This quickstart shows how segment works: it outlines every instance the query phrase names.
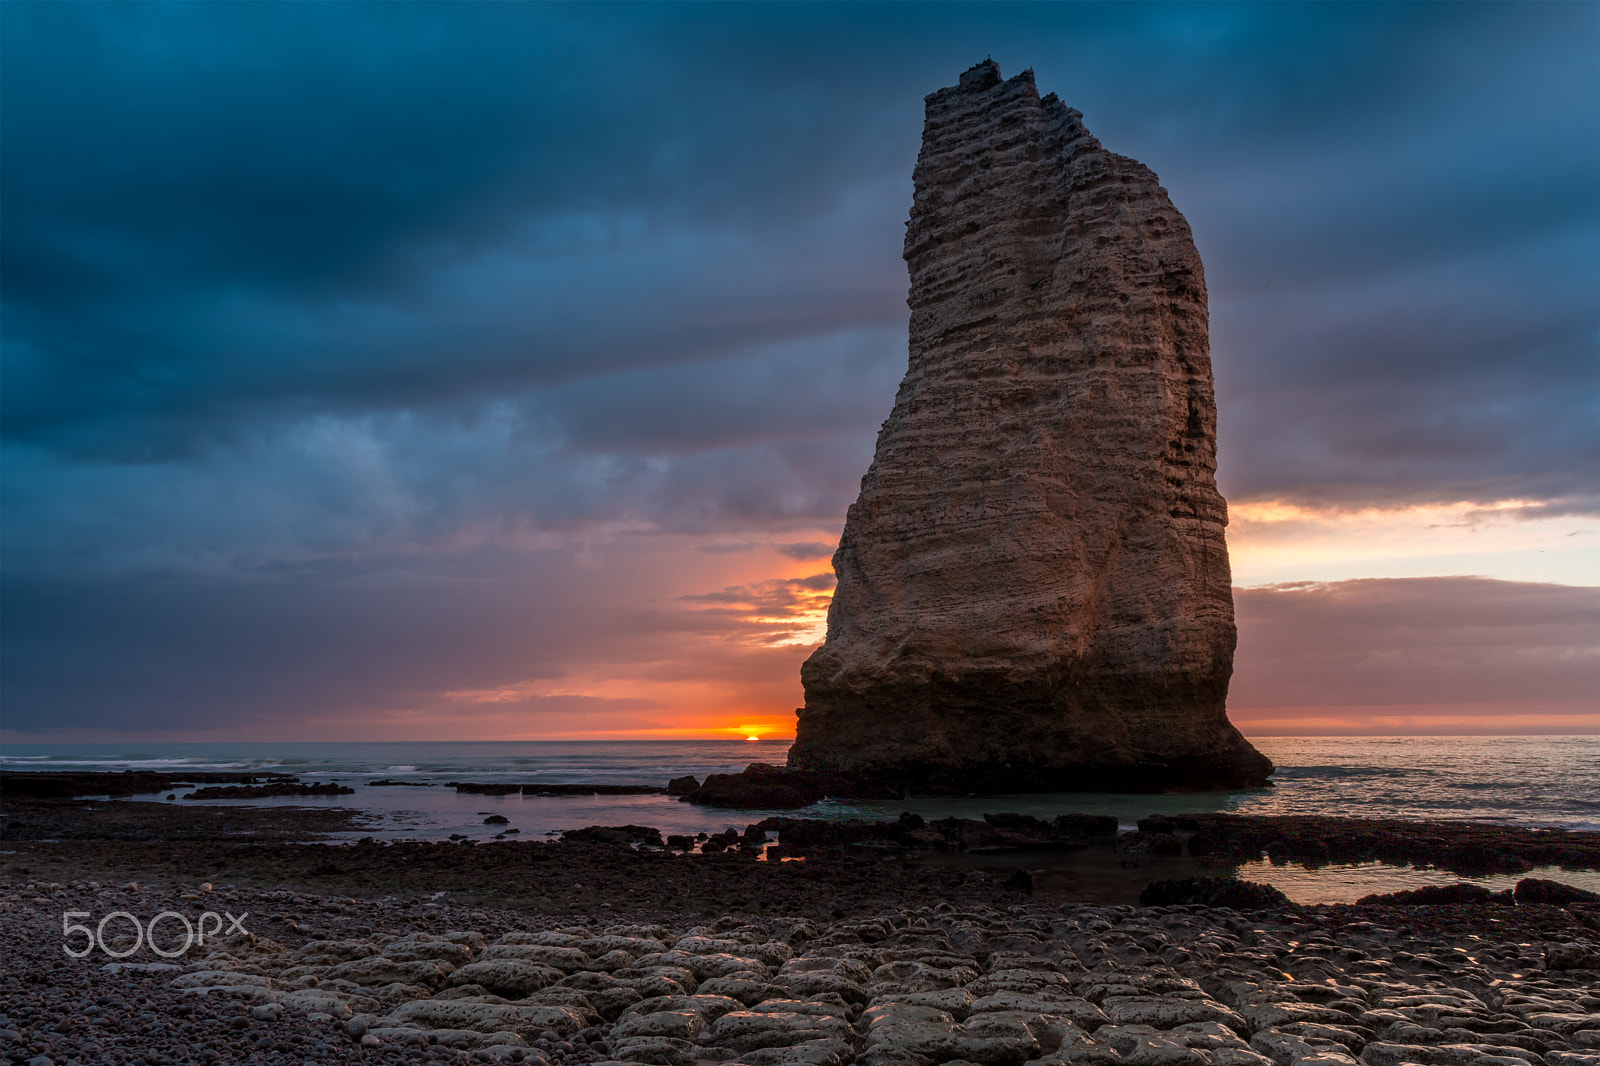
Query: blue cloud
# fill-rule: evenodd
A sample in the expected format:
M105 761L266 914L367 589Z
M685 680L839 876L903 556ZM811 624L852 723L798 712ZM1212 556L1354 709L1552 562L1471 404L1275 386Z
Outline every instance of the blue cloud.
M723 543L777 543L841 521L904 367L905 275L899 253L924 96L987 53L1078 107L1107 146L1150 164L1193 225L1210 281L1224 489L1234 500L1287 495L1310 503L1520 498L1553 510L1594 507L1600 232L1600 10L1591 5L1411 4L918 5L78 4L11 5L0 42L0 385L0 486L7 654L90 673L143 647L139 624L67 622L52 605L111 599L160 614L165 579L179 580L194 618L225 614L234 640L219 679L317 657L262 637L338 591L354 625L393 607L339 577L339 566L477 570L475 551L542 549L606 524L710 534ZM52 682L7 680L8 706L72 715L92 701ZM152 665L147 715L205 703ZM294 596L230 599L236 582L293 582ZM536 596L555 615L576 592L542 583ZM458 652L398 633L416 660ZM373 684L379 661L356 658L350 685Z

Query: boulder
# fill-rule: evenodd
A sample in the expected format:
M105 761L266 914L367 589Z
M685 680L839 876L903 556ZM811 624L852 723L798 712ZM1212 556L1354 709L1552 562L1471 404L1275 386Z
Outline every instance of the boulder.
M1172 833L1140 830L1121 834L1115 840L1114 849L1118 854L1141 855L1182 855L1183 848L1181 840Z
M476 984L495 994L518 998L547 987L562 979L564 975L561 970L534 962L509 959L490 959L467 964L450 975L449 983L454 986Z
M455 967L448 962L428 960L400 961L381 956L354 960L334 966L329 972L331 977L352 982L359 985L377 987L396 983L433 989L442 988Z
M1519 881L1514 888L1514 899L1519 904L1545 904L1563 906L1573 903L1591 903L1600 902L1600 894L1588 891L1564 883L1543 879L1527 878Z
M753 809L798 809L820 800L824 794L815 784L805 779L793 778L780 768L758 763L752 764L741 774L710 774L700 787L684 797L689 803L724 808Z
M413 1026L421 1028L462 1029L485 1033L513 1032L531 1041L547 1029L565 1037L584 1028L584 1018L575 1011L560 1007L483 1001L479 999L420 999L401 1004L381 1021L383 1025L391 1027Z
M563 831L560 838L564 841L574 841L617 844L644 843L659 847L665 845L660 831L656 828L632 825L622 826L591 826L580 829Z
M743 1053L764 1048L786 1047L810 1041L832 1039L848 1041L855 1037L850 1024L843 1019L830 1015L759 1011L736 1011L722 1015L711 1027L711 1039L715 1044L730 1047Z
M1550 971L1567 970L1600 970L1600 949L1591 944L1573 942L1564 944L1551 944L1546 947L1546 969Z
M1141 906L1199 905L1247 910L1290 908L1293 904L1286 895L1273 886L1242 880L1201 876L1193 878L1155 881L1146 887L1139 896Z
M710 774L700 787L679 798L693 804L736 809L795 809L809 805L827 797L854 799L899 799L904 793L866 775L834 770L799 770L755 762L739 774Z
M849 1043L841 1039L825 1038L808 1040L784 1047L760 1049L742 1053L738 1060L747 1066L842 1066L854 1057Z
M1512 903L1511 897L1503 898L1480 885L1463 882L1445 886L1426 886L1412 890L1403 890L1392 893L1367 895L1357 900L1357 905L1391 905L1410 906L1427 905Z
M577 948L548 945L524 945L496 944L485 949L479 961L498 960L510 960L534 964L555 969L564 974L570 974L591 969L592 962L588 955Z
M1163 996L1107 996L1100 1005L1113 1025L1149 1025L1159 1029L1171 1029L1184 1024L1206 1022L1220 1023L1241 1032L1249 1031L1244 1019L1234 1011L1214 1001Z

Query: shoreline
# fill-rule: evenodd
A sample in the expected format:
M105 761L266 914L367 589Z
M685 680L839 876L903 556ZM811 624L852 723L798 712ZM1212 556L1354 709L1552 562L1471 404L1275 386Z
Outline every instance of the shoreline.
M1045 878L1017 879L1039 853L930 852L917 862L866 845L757 852L738 845L707 854L630 847L645 828L575 833L560 841L337 843L296 840L289 808L7 799L0 888L7 947L0 962L0 1055L65 1064L508 1062L561 1066L620 1061L637 1066L945 1066L1401 1066L1600 1066L1600 968L1600 949L1600 908L1593 904L1279 905L1248 911L1194 904L1153 907L1085 904ZM238 918L247 935L217 938L168 960L142 944L119 962L118 930L163 913L163 950L176 950L184 919L204 927L203 911ZM65 955L64 922L102 931L83 960ZM17 839L45 811L76 838ZM310 808L322 829L349 825L354 813ZM1474 827L1417 824L1427 838Z
M13 775L103 775L127 791L123 769L168 776L175 788L139 799L159 799L175 792L178 803L360 808L387 821L356 834L407 840L458 834L488 839L482 820L491 813L503 815L526 836L586 825L645 824L667 833L719 832L764 817L747 811L721 811L658 794L663 781L745 774L751 758L772 760L773 752L739 741L446 744L424 750L413 744L154 745L139 749L60 745L0 766L0 793L9 793ZM1514 738L1424 738L1302 738L1263 741L1280 768L1275 789L1176 796L1107 794L910 797L904 800L828 800L794 813L815 819L892 819L907 809L929 820L976 818L999 809L1049 819L1065 811L1115 816L1126 826L1154 814L1229 812L1276 816L1329 815L1362 818L1378 813L1405 820L1459 819L1494 824L1600 831L1600 813L1588 798L1600 790L1600 737ZM292 771L305 783L336 780L354 794L193 800L178 777L228 772L244 776ZM570 788L587 794L589 784L642 794L546 795ZM450 782L468 783L474 792L457 791Z
M589 900L624 906L643 890L667 908L695 909L697 893L734 907L764 894L799 913L818 892L894 907L925 887L945 891L1021 879L1042 903L1133 904L1147 883L1201 876L1235 877L1274 884L1301 904L1350 903L1365 895L1473 880L1499 891L1532 876L1600 893L1600 833L1526 830L1472 823L1226 815L1152 816L1136 831L1118 833L1110 820L1067 815L1053 823L1004 814L919 824L915 818L886 823L769 818L713 836L662 835L640 825L599 832L567 830L560 840L518 835L515 826L487 825L477 837L442 840L384 840L360 835L374 821L361 810L339 807L11 798L0 800L0 877L24 867L54 881L183 878L223 871L244 883L359 895L446 890L483 893L489 903L545 906L572 885L596 880L628 886ZM673 869L671 891L629 882ZM520 888L512 893L499 878L502 870L520 870ZM807 879L773 869L803 866ZM871 892L854 887L871 870Z

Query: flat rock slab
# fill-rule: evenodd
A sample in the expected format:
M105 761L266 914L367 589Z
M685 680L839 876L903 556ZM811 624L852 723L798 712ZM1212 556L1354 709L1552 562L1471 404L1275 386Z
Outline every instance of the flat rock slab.
M479 1032L513 1032L530 1039L547 1030L562 1035L568 1035L583 1028L584 1020L578 1013L566 1008L451 1000L421 999L402 1004L383 1019L384 1023L392 1026L415 1025L423 1027L473 1030Z

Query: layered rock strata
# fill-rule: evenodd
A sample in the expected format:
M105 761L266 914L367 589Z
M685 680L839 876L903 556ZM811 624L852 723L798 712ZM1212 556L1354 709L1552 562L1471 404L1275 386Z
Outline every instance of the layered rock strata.
M1224 503L1215 486L1215 415L1203 270L1186 222L1146 166L1107 151L1054 94L1040 98L1030 71L1006 81L990 60L929 97L904 252L910 275L910 363L833 561L838 577L825 643L807 662L792 767L845 769L925 786L996 791L1189 791L1261 784L1273 768L1226 719L1225 702L1235 643Z

